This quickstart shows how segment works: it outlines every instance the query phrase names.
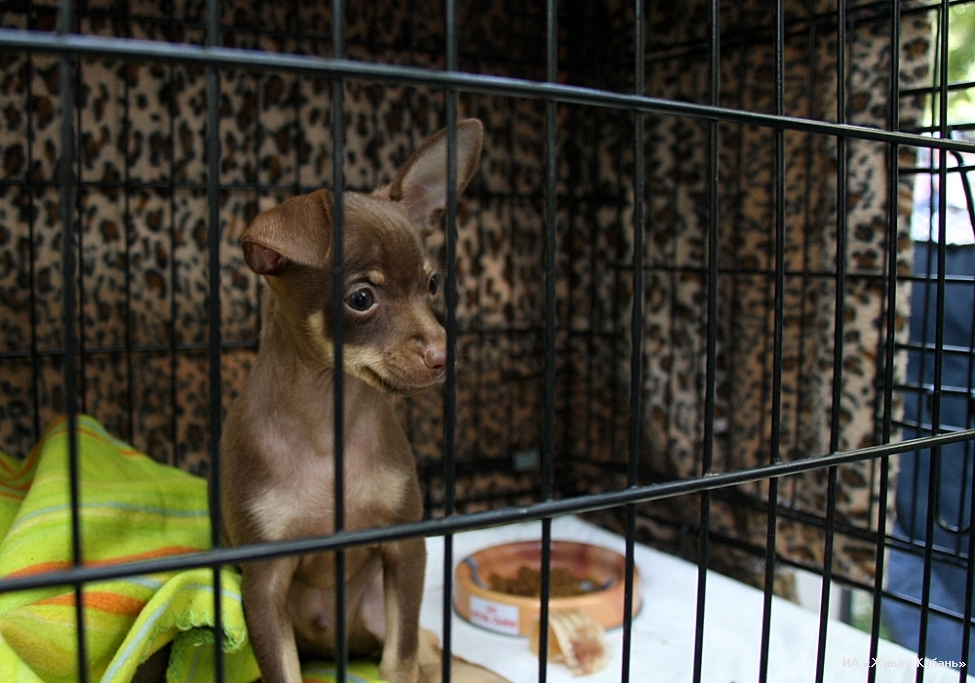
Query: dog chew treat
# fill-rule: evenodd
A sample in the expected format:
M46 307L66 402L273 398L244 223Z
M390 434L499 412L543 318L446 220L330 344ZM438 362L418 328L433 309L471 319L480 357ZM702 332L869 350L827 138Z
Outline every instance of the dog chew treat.
M563 661L576 677L595 672L606 667L608 663L608 655L604 627L585 609L568 609L549 612L549 630L548 657L549 661ZM539 656L540 624L537 620L530 636L530 643L533 653Z

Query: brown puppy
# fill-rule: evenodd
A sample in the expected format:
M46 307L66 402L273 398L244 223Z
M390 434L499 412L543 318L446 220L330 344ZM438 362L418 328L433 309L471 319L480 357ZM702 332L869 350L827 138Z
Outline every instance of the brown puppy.
M229 412L224 428L221 490L227 540L231 546L334 533L333 344L330 333L333 312L344 316L344 458L346 529L352 530L415 521L421 517L422 503L412 450L384 393L417 390L441 382L446 370L446 335L429 307L439 288L439 276L425 253L423 240L439 223L446 206L447 131L441 131L421 146L402 167L391 184L370 194L344 193L345 310L331 311L333 195L325 189L292 199L258 216L242 238L246 262L268 281L260 349L244 389ZM298 653L333 656L335 628L334 558L331 552L246 563L243 567L243 600L250 637L265 683L301 683ZM346 554L348 636L350 653L365 654L382 648L380 674L390 683L414 683L417 679L418 619L424 584L425 550L423 538L350 549ZM481 148L482 126L478 120L464 120L457 125L458 193L474 175Z

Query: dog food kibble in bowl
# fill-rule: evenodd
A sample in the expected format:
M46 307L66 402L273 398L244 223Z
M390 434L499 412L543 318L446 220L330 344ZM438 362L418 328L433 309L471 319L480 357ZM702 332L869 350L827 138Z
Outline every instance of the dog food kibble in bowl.
M515 577L507 577L492 573L489 584L492 590L508 594L532 597L537 597L541 595L541 582L542 574L541 570L526 566L521 566ZM579 579L567 569L560 567L552 567L550 571L550 596L553 598L570 597L584 594L598 589L596 583L588 578Z
M542 547L538 540L505 544L483 549L463 559L455 569L454 606L460 616L471 623L499 633L526 636L530 634L540 612L541 564ZM625 575L625 558L620 554L602 547L569 541L552 541L550 548L550 611L576 609L583 609L605 628L613 628L622 624L624 609ZM640 609L639 585L639 571L634 570L633 615Z

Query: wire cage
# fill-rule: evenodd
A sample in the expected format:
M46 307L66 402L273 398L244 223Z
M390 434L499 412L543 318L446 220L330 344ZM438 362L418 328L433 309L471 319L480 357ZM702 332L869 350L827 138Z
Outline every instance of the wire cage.
M212 572L216 615L227 601L218 575L254 558L349 547L413 535L443 548L443 565L426 569L443 594L440 636L446 651L470 656L450 603L458 540L466 533L527 523L546 549L559 521L571 516L617 537L627 561L627 605L642 597L643 609L610 635L615 647L604 680L894 680L907 663L915 680L965 680L972 650L975 423L975 207L973 203L975 2L695 0L689 3L563 2L243 2L236 0L7 0L0 7L0 438L5 534L0 545L0 667L19 661L13 680L110 680L87 608L100 582L198 569ZM258 349L262 283L244 264L238 238L258 212L318 187L367 191L384 184L423 139L464 117L479 117L486 131L479 171L430 245L446 266L442 315L451 359L444 389L394 399L416 454L426 506L417 524L253 547L222 546L219 504L209 506L209 548L170 556L101 563L91 557L80 433L94 424L152 459L206 478L215 501L222 419ZM16 537L37 456L52 423L67 435L59 563L22 567ZM56 645L74 663L68 674L52 674L18 649L19 610L39 596L72 605L74 642ZM679 559L690 583L666 585L634 558L641 547ZM672 592L690 630L658 621ZM560 669L542 658L522 680L559 680ZM808 638L787 618L789 601L805 605ZM728 585L746 587L755 601L719 600ZM233 679L234 669L215 648L215 678ZM755 640L730 638L744 622L754 625Z

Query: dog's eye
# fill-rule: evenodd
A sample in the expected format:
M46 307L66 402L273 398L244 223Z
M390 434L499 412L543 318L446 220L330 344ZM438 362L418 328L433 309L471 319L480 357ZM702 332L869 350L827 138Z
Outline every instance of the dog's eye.
M346 300L346 304L353 310L360 312L364 312L370 309L375 304L375 299L372 291L366 288L361 288L353 291Z
M429 283L429 291L432 296L436 296L439 291L439 277L437 274L433 274L430 278Z

